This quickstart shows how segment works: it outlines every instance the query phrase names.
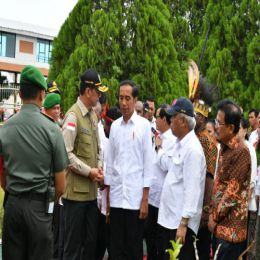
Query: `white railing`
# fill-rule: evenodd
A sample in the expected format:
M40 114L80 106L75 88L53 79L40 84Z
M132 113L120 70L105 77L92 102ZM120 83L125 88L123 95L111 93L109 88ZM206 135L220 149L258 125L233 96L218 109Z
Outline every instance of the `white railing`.
M20 109L21 105L21 100L19 94L19 84L0 84L0 120L4 121L9 118L12 114L16 113L16 111Z

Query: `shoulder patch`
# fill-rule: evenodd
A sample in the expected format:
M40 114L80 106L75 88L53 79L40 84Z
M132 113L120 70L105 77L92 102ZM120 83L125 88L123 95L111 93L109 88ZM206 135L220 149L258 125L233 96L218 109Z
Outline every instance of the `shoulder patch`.
M65 127L67 130L75 131L76 127L76 124L72 122L68 122Z

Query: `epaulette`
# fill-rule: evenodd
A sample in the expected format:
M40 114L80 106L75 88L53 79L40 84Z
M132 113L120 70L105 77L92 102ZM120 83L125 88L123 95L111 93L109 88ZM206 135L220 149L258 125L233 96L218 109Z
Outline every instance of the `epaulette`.
M42 112L41 113L41 114L51 121L55 123L55 120L49 116Z

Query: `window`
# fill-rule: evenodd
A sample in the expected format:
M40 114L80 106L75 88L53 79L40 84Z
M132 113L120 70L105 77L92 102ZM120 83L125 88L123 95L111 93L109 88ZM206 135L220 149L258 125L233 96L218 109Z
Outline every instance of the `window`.
M36 58L37 62L48 63L49 63L50 58L51 58L52 42L48 40L38 39L37 44L37 56Z
M4 32L0 32L0 56L7 57L15 58L15 44L16 38L15 34L8 33Z

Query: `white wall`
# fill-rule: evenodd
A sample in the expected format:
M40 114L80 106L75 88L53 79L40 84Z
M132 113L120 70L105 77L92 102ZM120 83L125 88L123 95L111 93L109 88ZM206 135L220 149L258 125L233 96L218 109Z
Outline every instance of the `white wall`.
M0 56L0 60L1 62L5 62L13 64L24 65L33 65L37 67L49 69L49 64L45 63L41 63L36 61L37 47L37 38L30 37L28 36L24 36L16 34L16 43L15 58L4 57ZM19 52L20 44L20 40L28 41L33 42L33 54L23 53Z

